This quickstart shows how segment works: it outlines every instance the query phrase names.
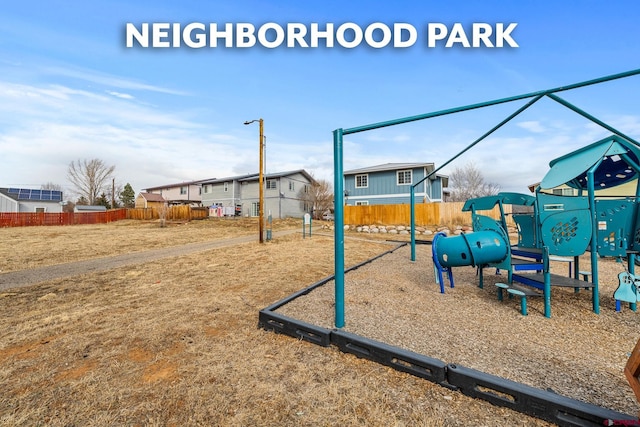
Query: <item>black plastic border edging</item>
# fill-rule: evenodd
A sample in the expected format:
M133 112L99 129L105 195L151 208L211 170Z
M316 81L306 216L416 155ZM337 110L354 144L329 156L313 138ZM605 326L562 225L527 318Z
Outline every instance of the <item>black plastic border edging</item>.
M258 327L307 341L325 347L335 345L343 352L373 361L433 382L445 387L459 391L470 397L482 399L496 405L501 406L563 426L577 427L628 424L624 421L638 421L638 418L560 395L549 391L542 390L456 364L449 364L433 358L396 347L341 330L330 330L273 312L278 308L334 279L332 275L267 307L259 312ZM348 269L344 273L352 271L402 247L405 243Z
M475 398L481 398L495 405L504 407L563 426L590 426L615 425L606 423L609 421L633 421L638 419L628 415L573 399L548 391L543 390L458 365L450 364L447 368L447 381L458 388L463 394Z
M397 348L387 344L366 338L345 331L337 330L333 330L330 335L331 343L335 345L343 352L353 354L361 358L365 358L373 361L436 383L441 384L446 381L446 364L439 360L435 359L410 351Z

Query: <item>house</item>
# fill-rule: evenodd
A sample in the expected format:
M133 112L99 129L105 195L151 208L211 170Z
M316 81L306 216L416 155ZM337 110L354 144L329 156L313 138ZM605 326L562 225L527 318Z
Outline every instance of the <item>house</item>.
M63 210L63 192L56 190L41 190L14 188L0 188L0 212L15 212L13 213L27 212L61 213Z
M74 213L85 213L102 212L106 212L107 210L108 209L104 206L92 205L76 205L74 208Z
M161 194L149 193L141 192L137 197L135 201L135 208L154 208L152 207L158 208L163 206L167 203Z
M145 193L158 194L162 196L164 200L170 205L174 205L185 204L195 206L201 206L202 199L201 194L201 186L200 181L193 181L148 188L141 190Z
M259 173L200 181L202 186L202 205L210 207L210 216L229 216L238 215L254 217L259 216ZM264 174L264 214L266 218L270 212L273 218L302 217L311 210L311 203L304 200L304 194L308 192L315 180L303 169L293 171Z
M410 193L412 184L422 181L415 189L415 203L444 201L448 182L448 176L436 174L428 179L421 181L436 168L433 163L388 163L380 165L345 171L344 176L345 204L350 205L406 204L410 204Z

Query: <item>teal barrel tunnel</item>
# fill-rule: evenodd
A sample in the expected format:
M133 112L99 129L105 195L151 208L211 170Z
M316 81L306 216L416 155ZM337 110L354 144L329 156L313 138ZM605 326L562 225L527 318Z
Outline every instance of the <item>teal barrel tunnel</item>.
M434 249L440 265L446 268L464 266L478 266L486 264L502 262L508 255L508 243L502 235L492 230L486 230L438 239L437 245Z

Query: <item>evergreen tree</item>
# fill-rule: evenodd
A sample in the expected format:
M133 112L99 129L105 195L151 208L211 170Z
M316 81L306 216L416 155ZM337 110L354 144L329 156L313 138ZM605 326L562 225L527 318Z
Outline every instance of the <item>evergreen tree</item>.
M100 206L104 206L108 209L112 209L111 208L110 200L104 192L100 194L100 196L95 200L95 205Z
M135 193L131 185L128 182L124 187L124 189L120 192L119 196L124 208L133 208L135 205Z

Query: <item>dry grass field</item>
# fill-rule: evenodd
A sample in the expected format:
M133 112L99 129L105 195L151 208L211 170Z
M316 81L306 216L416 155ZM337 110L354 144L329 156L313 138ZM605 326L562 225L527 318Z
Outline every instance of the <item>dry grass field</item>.
M207 425L264 426L370 425L375 426L481 426L548 425L541 421L480 401L403 373L327 348L257 329L258 310L333 273L333 237L317 233L305 240L299 232L260 245L257 241L160 260L0 291L0 426L148 425L157 426ZM44 227L0 229L0 271L9 271L163 247L257 233L257 223L243 219L226 221L204 220L161 228L155 223L128 221L96 226ZM388 242L358 238L346 238L346 265L353 265L391 248ZM302 227L298 220L274 223L274 231Z

